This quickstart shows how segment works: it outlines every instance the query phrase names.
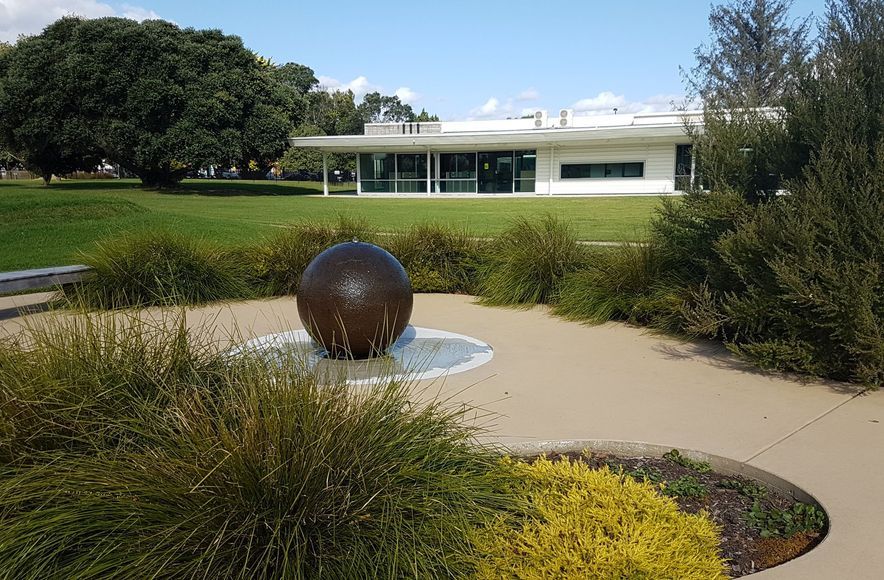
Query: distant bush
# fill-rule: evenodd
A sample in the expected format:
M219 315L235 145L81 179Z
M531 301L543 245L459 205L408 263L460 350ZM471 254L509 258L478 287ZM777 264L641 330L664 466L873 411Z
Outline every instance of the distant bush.
M263 295L296 295L302 273L316 255L336 244L355 239L365 242L375 242L375 233L365 220L340 216L335 223L317 223L305 222L292 225L282 230L245 254L244 260L248 261L252 272L253 282Z
M495 454L474 442L474 430L465 421L470 409L428 400L416 407L409 386L384 382L354 390L345 385L320 382L295 359L270 366L260 360L220 358L222 347L207 351L189 345L216 344L212 336L191 335L174 326L143 337L147 323L117 324L109 317L62 322L30 342L0 345L0 514L0 569L8 577L125 577L290 578L463 577L471 572L474 553L469 532L498 513L515 510L521 503L507 495Z
M482 258L481 253L482 242L475 239L468 231L446 225L429 223L411 227L382 240L382 245L401 262L409 276L414 292L465 293L474 293L476 289L477 273Z
M581 461L552 461L542 458L531 464L506 459L502 467L517 482L512 493L524 496L536 513L524 518L502 515L486 528L477 532L478 560L478 578L645 578L726 579L725 565L719 555L719 532L714 523L703 513L693 515L680 512L672 499L658 495L656 485L613 473L607 469L594 470Z
M550 303L554 300L566 275L582 267L586 260L586 251L578 242L576 232L570 223L550 214L537 219L518 218L490 244L482 269L480 290L481 302L490 305L526 305Z
M83 263L93 268L85 280L66 290L66 297L71 304L91 308L114 308L195 304L227 299L243 299L252 295L245 265L217 245L181 234L160 231L131 234L98 243L94 250L83 254Z

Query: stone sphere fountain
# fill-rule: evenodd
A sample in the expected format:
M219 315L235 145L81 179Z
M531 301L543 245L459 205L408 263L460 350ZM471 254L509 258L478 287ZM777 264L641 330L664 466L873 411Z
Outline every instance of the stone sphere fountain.
M297 307L300 318L310 336L334 358L363 359L383 354L402 335L411 317L413 302L411 283L405 270L395 257L378 246L354 240L332 246L315 257L302 274L297 296Z
M317 255L303 272L296 299L299 317L305 328L257 337L232 350L231 354L253 354L280 365L294 362L323 380L333 382L344 381L350 385L371 384L392 380L412 381L433 379L474 369L489 362L493 356L493 347L478 339L448 331L409 325L413 304L412 288L407 274L396 258L378 246L354 240L334 246Z

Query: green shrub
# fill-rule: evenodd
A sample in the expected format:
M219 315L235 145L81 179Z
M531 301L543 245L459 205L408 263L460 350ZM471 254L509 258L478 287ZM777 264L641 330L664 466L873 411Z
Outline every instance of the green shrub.
M302 222L286 228L248 252L255 286L260 288L262 295L296 295L301 275L313 258L326 249L336 244L356 239L366 242L373 242L376 234L366 221L340 215L335 223Z
M691 515L680 512L674 501L657 493L657 486L612 472L608 469L592 470L582 461L552 461L542 458L531 464L506 460L501 467L517 482L513 492L526 498L536 513L523 518L502 515L476 533L479 552L477 577L481 579L518 578L645 578L726 579L724 563L719 555L719 530L705 513Z
M695 460L683 455L675 448L664 454L663 458L683 467L696 471L699 473L708 473L712 471L711 465L708 462Z
M804 181L795 184L791 196L759 208L739 229L723 237L715 247L740 284L723 299L724 331L732 349L763 367L807 373L873 385L884 384L884 197L884 140L875 166L870 164L863 149L846 144L841 152L829 151L808 172Z
M83 255L84 263L93 268L86 278L65 291L65 297L70 304L90 308L114 308L200 304L218 300L247 298L253 294L248 284L247 265L232 257L227 251L214 244L175 233L161 231L128 234L120 238L99 242L94 250Z
M85 344L60 330L40 338L38 352L52 354L47 364L25 352L26 345L4 347L3 377L29 377L4 386L3 408L14 424L22 417L21 404L40 426L80 421L76 411L86 409L89 418L82 422L96 432L116 432L117 437L93 437L90 445L35 445L21 432L16 457L0 466L0 568L5 576L20 578L66 577L289 578L462 577L470 572L474 556L469 531L500 512L522 509L504 493L496 454L474 443L474 430L464 422L471 410L430 400L416 406L408 403L415 396L406 385L382 382L360 389L320 382L297 360L283 360L278 366L247 358L227 360L226 365L204 365L200 356L187 356L178 334L158 334L153 341L141 342L126 330L91 332L98 339L110 338L112 347ZM61 424L55 427L57 437L75 442L88 433Z
M383 244L402 264L408 273L414 292L471 293L475 291L477 272L481 258L480 252L481 244L466 230L439 224L428 223L411 227L403 231L382 240Z
M585 266L586 251L578 242L575 230L570 223L550 214L537 219L518 218L499 236L489 246L488 252L482 271L480 294L482 303L490 305L526 305L550 303L555 300L564 276Z

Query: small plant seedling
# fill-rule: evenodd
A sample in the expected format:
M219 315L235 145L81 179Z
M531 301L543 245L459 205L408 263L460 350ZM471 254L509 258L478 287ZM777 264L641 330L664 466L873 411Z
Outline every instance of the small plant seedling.
M755 529L759 531L762 538L778 537L783 538L789 538L798 533L807 532L818 533L826 526L826 516L824 512L815 506L798 502L784 510L774 508L765 509L757 499L745 516L748 524Z
M727 479L722 481L718 482L717 486L721 488L733 490L746 497L756 500L762 499L767 496L767 489L754 481L735 479Z
M662 455L665 459L689 469L696 471L699 473L707 473L711 471L711 467L709 463L704 461L696 461L682 455L676 448Z
M638 468L625 472L625 473L638 481L644 481L658 484L663 482L663 477L661 472L657 469L653 467L638 467Z
M697 498L706 496L709 493L707 487L701 483L693 476L684 476L672 481L664 484L663 489L663 494L672 497L692 497Z

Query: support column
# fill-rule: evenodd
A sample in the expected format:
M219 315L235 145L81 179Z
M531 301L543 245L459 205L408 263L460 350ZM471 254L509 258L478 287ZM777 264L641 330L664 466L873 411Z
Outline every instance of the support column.
M690 182L690 186L692 190L696 183L696 169L695 156L693 151L693 147L691 147L691 165L690 172L691 170Z
M362 192L361 189L360 163L361 161L360 153L356 153L356 191L357 195L361 195Z
M428 196L432 194L431 181L431 153L428 147L426 155L426 182L427 194Z
M553 174L554 166L554 152L555 150L553 145L550 145L550 153L549 151L550 159L549 167L548 184L548 195L551 196L552 194Z
M323 195L328 197L329 193L328 179L327 160L327 153L323 150L322 159L323 181Z

